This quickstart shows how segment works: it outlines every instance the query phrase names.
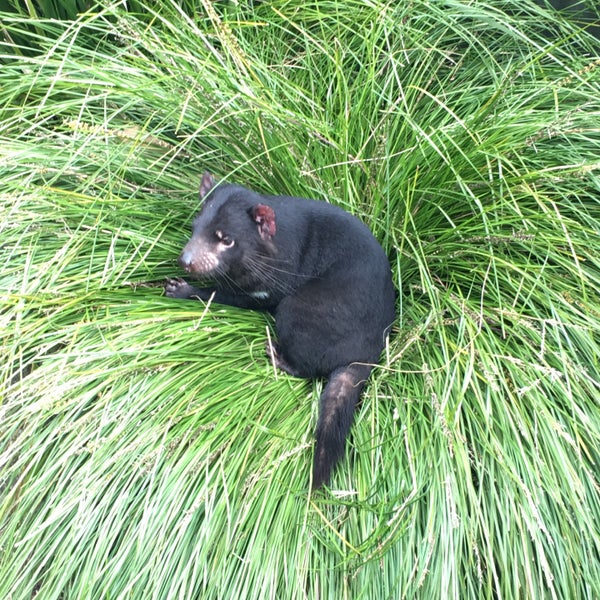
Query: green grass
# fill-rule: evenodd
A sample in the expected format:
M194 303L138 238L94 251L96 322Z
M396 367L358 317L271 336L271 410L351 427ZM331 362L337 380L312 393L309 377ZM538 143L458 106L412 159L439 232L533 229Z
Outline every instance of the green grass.
M205 599L592 598L600 597L600 292L600 54L592 39L529 3L485 2L277 1L224 7L206 1L193 17L166 1L138 16L115 6L68 21L2 14L0 56L0 338L0 597L14 599L201 598ZM258 190L329 199L363 218L388 252L399 291L397 321L380 367L375 369L357 413L346 456L325 493L310 497L308 487L318 396L323 385L274 374L263 352L270 319L261 313L163 298L160 281L180 273L175 262L197 207L197 188L204 169Z

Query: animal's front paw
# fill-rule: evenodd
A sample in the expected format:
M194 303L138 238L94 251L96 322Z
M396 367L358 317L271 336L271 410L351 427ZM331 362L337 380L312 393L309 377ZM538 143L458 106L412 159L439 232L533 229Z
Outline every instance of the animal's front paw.
M184 280L180 278L167 278L165 285L165 294L167 297L176 298L182 299L189 298L192 293L194 288L190 285Z

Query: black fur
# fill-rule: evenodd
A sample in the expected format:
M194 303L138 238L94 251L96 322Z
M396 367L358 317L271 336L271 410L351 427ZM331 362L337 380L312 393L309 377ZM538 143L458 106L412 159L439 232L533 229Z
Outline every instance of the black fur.
M346 437L352 423L355 405L374 363L378 361L395 314L395 295L388 260L379 243L361 221L338 207L320 201L279 196L262 196L238 185L222 184L215 188L212 176L205 172L201 186L202 207L193 224L193 234L179 258L179 265L196 278L213 281L211 287L195 287L178 278L167 280L166 295L176 298L197 298L240 307L269 310L274 313L278 342L267 350L277 366L294 375L302 377L330 377L321 397L313 467L312 487L316 489L328 481L333 467L343 454Z

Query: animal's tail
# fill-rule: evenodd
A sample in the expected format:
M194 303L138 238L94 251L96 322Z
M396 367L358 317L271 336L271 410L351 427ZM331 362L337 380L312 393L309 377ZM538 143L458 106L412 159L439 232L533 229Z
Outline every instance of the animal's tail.
M353 363L333 371L320 397L320 409L318 422L316 430L316 446L313 465L312 488L316 489L328 482L329 478L334 467L343 454L347 435L352 424L355 407L372 367L364 364Z

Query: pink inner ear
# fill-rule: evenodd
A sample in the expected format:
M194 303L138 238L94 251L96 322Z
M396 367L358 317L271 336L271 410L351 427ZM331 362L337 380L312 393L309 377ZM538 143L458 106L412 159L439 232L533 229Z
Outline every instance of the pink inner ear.
M200 194L200 199L204 199L215 185L213 176L207 170L203 175L201 182L199 196Z
M258 204L252 210L253 217L258 226L260 236L264 239L273 237L276 233L275 214L272 208L266 205Z

